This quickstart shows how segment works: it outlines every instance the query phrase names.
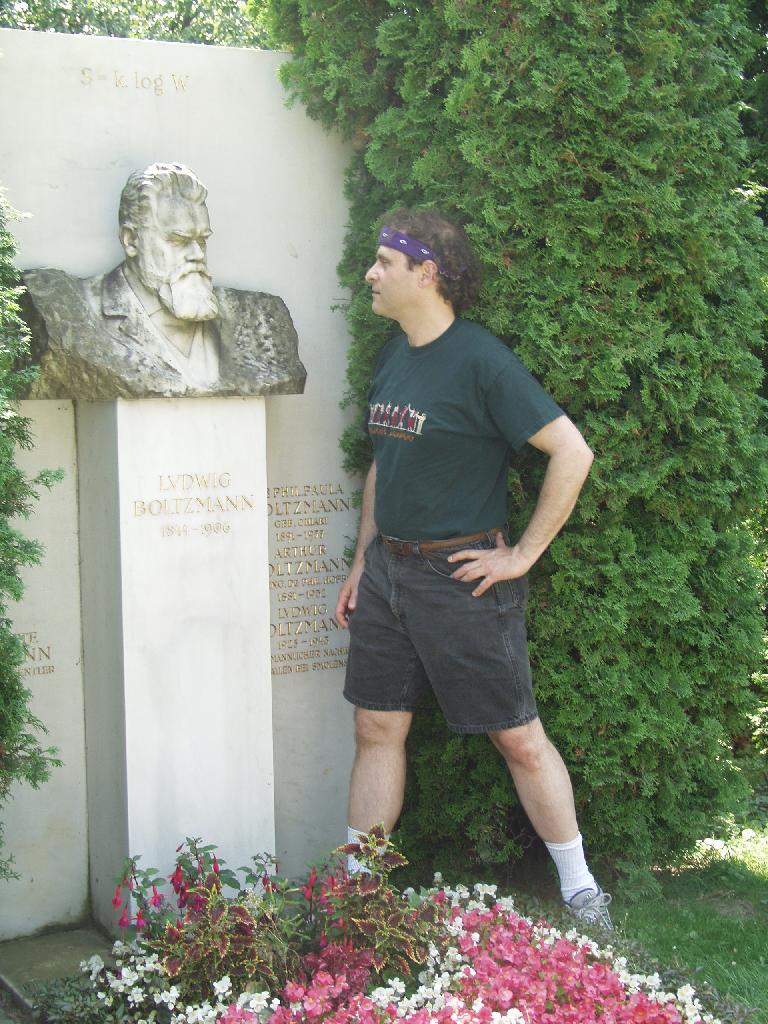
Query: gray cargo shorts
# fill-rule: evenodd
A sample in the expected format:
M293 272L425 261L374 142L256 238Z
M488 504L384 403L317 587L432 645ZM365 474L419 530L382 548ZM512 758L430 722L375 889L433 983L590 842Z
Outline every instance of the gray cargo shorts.
M450 577L461 563L447 563L447 556L462 549L495 547L495 535L489 532L484 539L419 555L398 554L388 549L380 535L367 548L356 608L349 621L350 641L344 696L351 703L364 709L414 712L430 685L451 730L460 733L485 733L523 725L538 717L528 656L525 620L528 586L526 577L496 583L478 598L471 595L478 582L464 582Z

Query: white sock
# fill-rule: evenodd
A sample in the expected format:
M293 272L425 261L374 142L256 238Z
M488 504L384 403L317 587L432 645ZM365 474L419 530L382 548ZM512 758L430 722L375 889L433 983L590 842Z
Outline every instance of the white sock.
M585 889L593 889L597 892L599 887L589 870L584 855L582 837L580 833L572 841L565 843L544 843L553 859L558 872L562 897L567 903L576 893Z
M352 854L347 854L347 871L349 875L355 875L361 873L371 874L369 869L364 865ZM347 826L347 843L352 843L359 842L360 838L366 836L366 832L357 830L350 826Z

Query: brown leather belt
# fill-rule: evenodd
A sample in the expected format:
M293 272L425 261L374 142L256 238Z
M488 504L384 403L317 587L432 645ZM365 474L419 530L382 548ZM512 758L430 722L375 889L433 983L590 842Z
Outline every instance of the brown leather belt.
M495 527L488 530L444 540L432 541L405 541L398 538L390 537L382 534L381 538L386 547L391 551L399 555L418 557L431 553L452 548L459 548L463 546L480 540L487 539L489 535L495 535L503 531Z

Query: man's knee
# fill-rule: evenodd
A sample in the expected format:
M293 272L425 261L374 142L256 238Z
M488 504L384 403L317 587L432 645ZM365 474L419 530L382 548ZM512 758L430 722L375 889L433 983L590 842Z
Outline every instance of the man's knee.
M529 771L536 771L541 767L550 745L549 741L538 718L524 725L489 733L488 736L507 762L508 764L518 766Z
M412 718L412 714L408 712L390 711L378 711L355 708L355 739L358 746L398 746L404 744L408 734Z

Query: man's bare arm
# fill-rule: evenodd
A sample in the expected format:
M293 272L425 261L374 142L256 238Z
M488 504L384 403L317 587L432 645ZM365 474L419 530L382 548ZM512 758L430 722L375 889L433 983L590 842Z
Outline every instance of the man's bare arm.
M350 615L356 608L359 582L364 568L364 552L376 535L377 529L374 518L375 487L376 479L376 465L374 460L367 475L363 493L360 524L356 549L349 575L341 589L335 612L336 620L342 628L348 628Z
M473 592L473 596L479 596L499 580L518 578L526 573L548 546L568 519L588 474L594 456L580 432L564 414L545 426L528 440L530 444L549 455L549 461L536 507L528 525L515 545L511 547L506 544L500 533L497 537L497 548L488 550L467 549L450 556L448 561L464 563L452 574L454 578L466 581L481 580L478 586Z

